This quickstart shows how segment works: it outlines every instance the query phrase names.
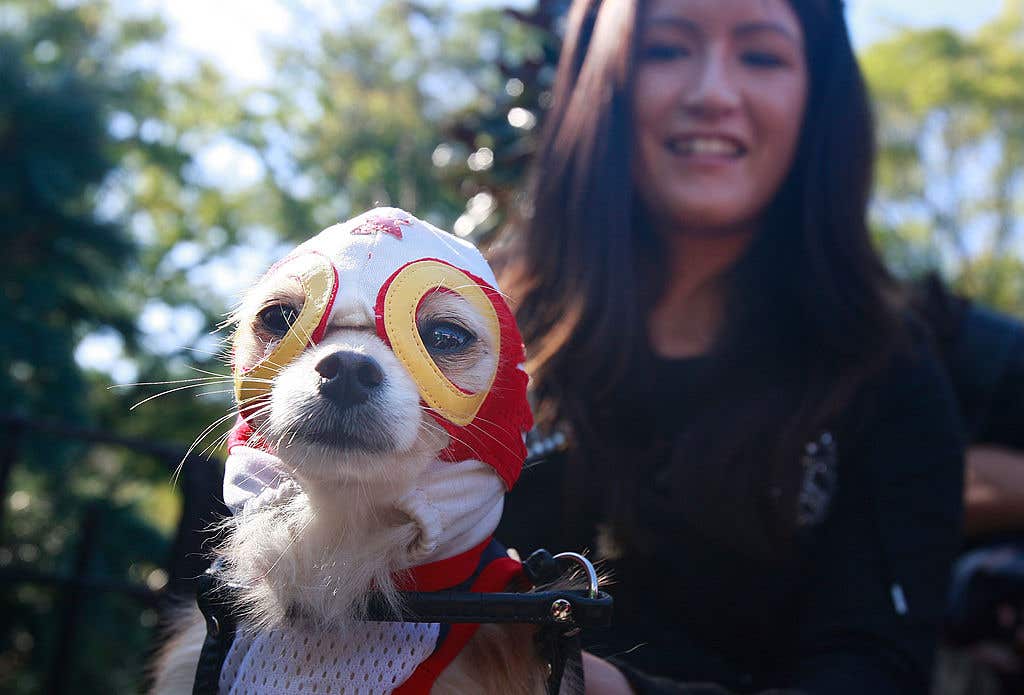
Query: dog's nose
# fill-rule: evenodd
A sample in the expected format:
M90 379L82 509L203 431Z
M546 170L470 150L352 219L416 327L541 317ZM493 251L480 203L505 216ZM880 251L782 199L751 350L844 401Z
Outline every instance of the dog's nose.
M348 407L360 404L368 400L373 391L383 383L384 375L377 361L370 356L350 351L339 351L326 356L314 367L323 379L319 388L320 393L329 398L341 407Z

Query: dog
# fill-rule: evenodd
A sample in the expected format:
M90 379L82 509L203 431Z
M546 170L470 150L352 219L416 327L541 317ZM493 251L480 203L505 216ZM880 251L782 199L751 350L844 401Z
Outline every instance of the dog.
M441 626L435 623L365 622L371 596L398 610L403 589L428 591L455 586L476 575L474 590L501 591L517 583L518 564L504 557L480 569L502 511L504 495L515 483L525 458L524 435L531 427L522 341L490 268L474 246L396 208L379 208L320 232L275 265L249 290L234 316L233 365L239 420L230 437L224 497L234 514L224 522L224 542L217 550L225 579L241 588L235 609L242 618L219 677L219 693L545 693L549 666L540 659L533 643L534 628L524 625ZM207 627L194 605L179 617L156 663L154 694L190 693Z

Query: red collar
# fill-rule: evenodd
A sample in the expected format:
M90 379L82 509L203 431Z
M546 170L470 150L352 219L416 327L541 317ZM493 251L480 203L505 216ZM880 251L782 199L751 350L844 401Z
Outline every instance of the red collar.
M463 583L476 573L483 553L493 538L489 536L480 544L460 554L430 563L413 567L395 577L396 586L401 590L406 591L432 592L451 588Z

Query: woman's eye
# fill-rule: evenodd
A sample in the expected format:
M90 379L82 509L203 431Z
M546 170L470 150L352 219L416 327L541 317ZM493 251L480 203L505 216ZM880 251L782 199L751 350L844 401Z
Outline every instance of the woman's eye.
M670 44L650 44L643 49L642 55L643 59L655 62L667 62L686 57L690 55L689 51L685 46Z
M283 304L276 304L262 309L257 315L257 319L261 326L273 334L279 336L284 336L295 322L299 314L299 310L291 305Z
M753 67L764 68L778 67L784 65L785 61L779 56L773 53L761 51L750 51L743 53L742 58L743 62Z
M471 332L459 325L449 322L438 322L428 324L420 329L421 338L429 352L442 355L456 353L468 347L476 338Z

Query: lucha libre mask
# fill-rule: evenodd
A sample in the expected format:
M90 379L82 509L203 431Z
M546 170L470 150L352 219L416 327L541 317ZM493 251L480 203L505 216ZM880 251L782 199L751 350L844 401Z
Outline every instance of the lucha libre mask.
M279 368L293 361L303 350L321 340L331 315L357 316L376 325L378 336L389 346L417 386L423 406L451 436L451 444L441 454L442 460L454 462L474 459L491 465L509 489L515 483L526 455L523 436L533 423L526 397L527 377L522 367L524 356L522 341L510 311L485 260L473 246L398 209L380 208L325 230L270 269L267 273L287 273L300 283L306 300L286 335L258 363L235 365L235 392L241 414L246 416L270 389L269 381ZM435 292L455 293L472 307L498 347L498 359L485 388L470 393L450 381L430 356L417 329L417 312L424 298Z

